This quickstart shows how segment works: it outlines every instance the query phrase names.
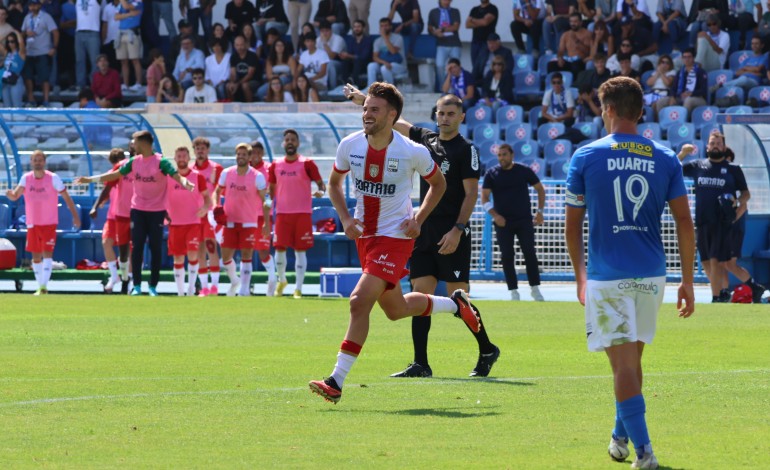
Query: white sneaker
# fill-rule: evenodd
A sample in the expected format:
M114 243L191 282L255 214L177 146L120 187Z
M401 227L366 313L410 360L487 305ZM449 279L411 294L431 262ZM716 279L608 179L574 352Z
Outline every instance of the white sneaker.
M123 84L121 86L121 91L124 92L128 91L129 89L129 87L127 85Z
M115 279L111 276L108 280L104 287L104 291L108 293L112 293L113 291L114 286L118 281L118 279Z
M511 300L514 301L518 301L520 300L520 296L518 290L516 289L512 289L511 291L510 289Z
M135 84L129 87L129 90L136 92L142 91L143 87L140 83L135 83Z
M277 280L273 279L275 280L269 280L267 284L267 289L266 296L271 297L275 296L275 293L277 285Z
M532 286L531 289L531 294L534 300L540 302L544 301L544 298L539 289L539 286Z
M628 439L617 439L611 438L608 448L608 453L611 458L617 462L621 462L625 461L630 454L628 447Z
M641 459L637 456L634 462L632 463L631 468L645 469L658 469L659 465L654 453L650 452L651 453L644 453Z
M233 282L230 283L230 287L228 291L227 296L235 296L238 292L241 284L239 279L238 279Z

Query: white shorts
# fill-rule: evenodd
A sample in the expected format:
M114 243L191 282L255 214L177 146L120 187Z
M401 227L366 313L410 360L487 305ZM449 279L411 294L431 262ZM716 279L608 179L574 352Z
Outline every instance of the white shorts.
M665 286L665 276L656 277L602 281L588 280L586 287L586 305L585 312L588 349L595 352L603 351L608 347L639 341L647 344L651 343L655 335L657 314L662 303Z

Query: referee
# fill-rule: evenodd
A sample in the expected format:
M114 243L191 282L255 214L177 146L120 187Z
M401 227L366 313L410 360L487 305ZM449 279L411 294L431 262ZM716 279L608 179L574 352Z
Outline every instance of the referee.
M414 292L434 294L438 281L446 281L448 293L460 288L468 292L471 252L471 232L469 221L477 200L480 172L478 155L474 147L459 132L459 127L465 117L462 100L454 95L446 95L438 99L436 113L439 132L417 127L401 119L395 124L394 129L408 138L425 146L442 172L447 182L446 192L439 203L423 224L421 233L416 240L410 263L410 278ZM432 371L428 363L427 346L432 319L428 317L412 317L412 334L414 349L414 361L403 371L396 373L390 377L432 377ZM470 376L486 377L499 356L501 351L490 341L482 322L480 332L474 334L479 346L479 357L475 368L471 371ZM347 98L362 106L365 95L349 84L344 88ZM428 184L421 180L420 195L422 201L428 189Z

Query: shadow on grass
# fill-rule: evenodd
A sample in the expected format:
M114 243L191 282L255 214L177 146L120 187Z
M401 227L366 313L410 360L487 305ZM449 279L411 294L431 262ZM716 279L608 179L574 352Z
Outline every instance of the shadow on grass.
M465 378L451 377L438 377L434 376L431 380L436 380L448 382L473 383L485 383L501 385L516 386L535 386L537 383L518 381L514 380L490 377L486 378L473 378L469 377Z
M422 408L394 410L359 410L355 411L351 410L344 410L348 412L360 412L382 414L405 416L429 416L458 419L467 418L473 418L499 416L503 413L496 411L481 411L478 409L484 407L474 406L472 411L465 411L454 408ZM343 410L338 409L325 409L324 412L339 412Z

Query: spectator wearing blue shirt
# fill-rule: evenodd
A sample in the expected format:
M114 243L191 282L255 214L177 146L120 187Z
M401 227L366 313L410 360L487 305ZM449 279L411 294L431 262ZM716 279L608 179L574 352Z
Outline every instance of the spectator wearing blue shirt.
M121 69L123 81L122 91L140 91L142 87L141 85L142 69L141 62L142 44L140 28L144 5L142 0L121 0L118 12L114 18L119 21L119 32L118 41L116 49L116 57L121 63ZM130 79L129 60L133 66L135 77L135 84L129 87Z
M346 37L347 49L339 54L343 67L343 72L346 82L353 84L361 88L365 87L366 83L360 78L368 73L366 69L368 63L372 61L373 43L371 36L366 33L367 26L365 21L360 19L353 22L352 34Z
M179 83L185 90L193 85L192 75L192 71L197 68L204 69L205 65L205 57L202 51L194 48L193 37L189 36L184 36L181 41L181 50L176 60L173 74Z
M759 37L753 37L751 43L752 54L740 63L740 68L735 71L736 78L723 84L723 86L740 86L747 92L752 88L759 85L762 79L765 75L768 67L768 53L763 53L764 41Z

